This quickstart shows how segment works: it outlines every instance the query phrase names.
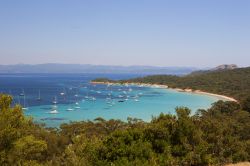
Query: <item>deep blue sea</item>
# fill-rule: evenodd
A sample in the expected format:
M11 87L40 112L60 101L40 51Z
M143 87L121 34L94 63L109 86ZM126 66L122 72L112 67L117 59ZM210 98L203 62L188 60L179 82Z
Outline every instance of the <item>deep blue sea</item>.
M88 83L93 79L101 77L105 77L116 80L121 79L125 79L144 76L143 75L133 74L0 74L0 92L11 94L14 98L13 104L22 104L27 109L24 109L25 114L33 117L35 122L43 123L48 127L57 127L63 123L67 123L71 121L92 120L98 117L101 117L105 119L119 119L126 121L127 117L139 118L145 121L150 121L153 116L158 116L161 112L175 114L175 108L182 106L189 107L193 113L200 108L208 108L219 98L208 96L174 91L174 90L158 88L134 86L120 86L95 85Z

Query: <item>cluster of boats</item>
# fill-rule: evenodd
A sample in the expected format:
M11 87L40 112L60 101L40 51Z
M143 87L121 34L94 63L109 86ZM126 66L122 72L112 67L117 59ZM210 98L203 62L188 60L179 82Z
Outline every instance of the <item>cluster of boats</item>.
M125 102L129 100L136 101L134 102L139 102L139 97L142 96L142 93L137 93L139 94L133 95L131 92L134 90L131 88L127 88L126 90L121 88L118 89L118 96L116 91L116 96L112 90L112 86L111 88L109 84L106 89L108 92L106 99L106 104L110 107L114 106L117 103L115 102L121 103ZM78 93L77 92L74 96L74 104L70 104L66 111L72 111L81 109L79 101L85 102L86 101L96 101L96 97L92 95L92 96L89 95L89 91L87 91L85 96L83 97L78 95ZM57 114L59 113L57 104L58 104L57 96L56 95L52 101L52 105L51 110L47 113L52 114ZM24 90L19 94L19 101L21 96L23 99L23 110L27 110L28 108L26 104L26 96ZM65 100L66 95L69 99L71 95L67 95L67 94L64 88L64 91L60 93L59 92L59 96L64 97ZM100 95L104 92L97 90L90 90L90 92L95 93ZM37 101L42 101L40 90L39 89L38 94ZM72 87L71 89L68 90L72 90Z

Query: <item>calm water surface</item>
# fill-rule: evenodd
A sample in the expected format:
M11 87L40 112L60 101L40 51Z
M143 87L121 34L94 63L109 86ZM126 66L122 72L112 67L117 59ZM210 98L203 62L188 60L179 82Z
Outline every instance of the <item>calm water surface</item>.
M14 96L14 104L20 104L27 108L24 110L25 114L33 117L36 122L40 123L44 123L49 127L58 127L60 124L72 121L93 120L98 117L101 117L107 119L120 119L125 121L129 117L139 118L145 121L150 121L152 117L160 114L161 112L175 114L175 107L182 106L191 108L194 113L197 109L210 107L218 98L209 96L179 92L172 90L156 88L133 86L119 86L93 85L88 82L91 80L100 77L107 77L111 79L124 79L137 77L143 75L123 74L42 74L0 74L0 92L10 94Z

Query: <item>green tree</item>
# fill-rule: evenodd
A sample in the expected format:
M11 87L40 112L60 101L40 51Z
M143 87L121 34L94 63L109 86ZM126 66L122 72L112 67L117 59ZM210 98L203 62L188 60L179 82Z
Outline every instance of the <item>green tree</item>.
M37 161L41 159L41 154L47 149L47 145L45 141L40 140L31 135L34 125L31 119L24 116L22 110L21 106L16 106L13 108L10 107L12 100L11 96L4 95L0 95L0 153L0 165L23 165L30 162L34 163L38 163Z
M242 109L247 111L250 112L250 96L249 96L245 98L242 103Z

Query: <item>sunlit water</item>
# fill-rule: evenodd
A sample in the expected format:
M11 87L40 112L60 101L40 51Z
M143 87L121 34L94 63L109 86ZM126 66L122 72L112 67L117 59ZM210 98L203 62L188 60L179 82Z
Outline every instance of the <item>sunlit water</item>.
M90 80L99 77L107 77L111 79L126 79L140 76L142 75L120 74L121 75L113 74L16 74L12 75L6 74L0 74L0 91L3 93L8 93L14 96L14 103L21 104L27 109L24 110L25 114L33 117L36 122L40 123L44 123L49 127L58 127L60 124L72 121L93 120L98 117L101 117L105 119L118 119L126 121L127 117L139 118L145 121L150 121L153 116L158 116L161 112L173 114L175 113L175 108L181 106L189 107L193 113L200 108L207 108L211 106L211 104L218 100L219 98L203 95L179 92L173 90L149 87L129 86L120 86L94 85L89 83Z

